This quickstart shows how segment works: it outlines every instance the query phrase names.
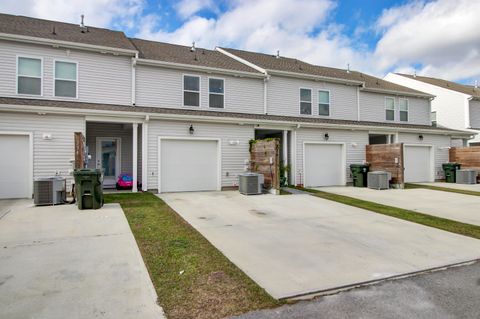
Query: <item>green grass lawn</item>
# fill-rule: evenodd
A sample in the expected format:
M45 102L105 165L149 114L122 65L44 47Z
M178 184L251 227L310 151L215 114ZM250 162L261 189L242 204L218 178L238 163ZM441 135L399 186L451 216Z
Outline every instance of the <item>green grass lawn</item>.
M403 209L363 200L341 195L326 192L312 189L298 188L311 193L315 196L325 199L335 201L344 204L364 209L389 216L405 220L440 229L454 233L480 239L480 226L473 225L447 219L426 214L415 211Z
M413 189L420 188L434 190L450 192L455 193L463 194L467 195L480 196L480 192L467 190L457 189L445 187L427 185L413 184L406 183L405 185L405 189Z
M274 307L281 304L248 277L164 202L153 194L146 193L105 194L105 203L120 203L124 211L136 240L158 295L159 303L163 308L169 318L222 318L261 308Z

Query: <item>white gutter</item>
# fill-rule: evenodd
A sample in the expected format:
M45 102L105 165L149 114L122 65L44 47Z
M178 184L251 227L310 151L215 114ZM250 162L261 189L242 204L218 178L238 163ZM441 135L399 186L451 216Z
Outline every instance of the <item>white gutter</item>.
M436 97L429 94L425 94L419 93L407 92L391 90L386 90L373 88L363 87L360 89L363 91L378 93L388 94L392 94L402 96L409 96L423 98L433 98Z
M300 73L285 71L274 70L268 69L268 73L272 75L278 75L297 78L308 79L317 81L321 81L334 83L338 83L350 85L362 85L365 83L362 81L351 80L345 79L328 77L316 75Z
M53 46L54 47L60 47L83 50L120 55L135 56L139 52L136 50L124 49L98 45L93 45L89 44L58 40L19 35L3 33L0 33L0 40L4 40L36 44Z
M179 63L170 62L155 60L138 58L137 61L137 65L145 65L163 67L175 69L194 71L199 71L209 73L214 73L230 75L235 76L257 78L265 78L265 74L259 74L252 72L241 71L231 70L219 68L210 67Z
M284 127L300 128L299 127L340 129L365 131L376 130L380 130L396 132L410 132L440 135L471 136L471 133L461 131L453 132L424 129L366 125L350 124L322 123L314 123L276 120L229 117L208 116L196 115L150 113L146 112L137 112L90 109L78 109L54 107L23 105L18 105L4 104L0 106L0 111L28 113L63 114L68 115L87 116L92 115L109 117L113 119L118 118L125 118L129 117L141 123L146 116L151 120L155 119L160 120L167 120L190 121L218 123L229 123L243 125L247 124L256 125L270 125L274 124Z

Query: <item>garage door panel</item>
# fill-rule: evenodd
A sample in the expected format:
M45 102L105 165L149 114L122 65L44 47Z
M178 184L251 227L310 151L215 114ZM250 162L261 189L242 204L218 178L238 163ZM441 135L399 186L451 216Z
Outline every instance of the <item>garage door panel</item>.
M305 144L305 182L306 186L329 186L344 185L343 175L344 173L343 152L343 146L339 144Z
M405 182L433 182L431 173L433 169L431 163L431 148L427 146L405 146L404 151L405 178Z
M161 153L160 169L161 189L162 192L201 191L217 190L218 180L218 142L215 140L174 140L164 139L160 141Z
M13 198L27 198L32 196L29 193L31 180L30 171L30 156L29 135L8 135L0 134L0 150L2 154L0 157L0 199Z

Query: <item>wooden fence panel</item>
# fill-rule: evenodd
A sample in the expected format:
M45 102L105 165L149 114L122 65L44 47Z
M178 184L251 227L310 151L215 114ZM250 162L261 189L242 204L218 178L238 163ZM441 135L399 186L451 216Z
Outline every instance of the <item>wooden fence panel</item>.
M280 143L279 139L269 139L265 140L258 140L252 141L250 151L250 168L252 172L256 172L264 175L265 180L264 184L266 188L270 188L279 189L280 185L280 160L279 147ZM270 163L270 158L272 158L272 163Z
M85 138L81 132L75 132L74 135L75 155L75 160L74 167L75 169L79 169L84 168L85 156Z
M404 180L403 143L398 143L394 144L382 144L366 145L366 160L370 165L370 171L387 171L391 173L392 178L391 182L394 184L403 184Z
M471 147L454 147L450 148L449 153L449 162L455 162L461 164L461 168L468 168L475 169L480 172L480 146L475 146Z

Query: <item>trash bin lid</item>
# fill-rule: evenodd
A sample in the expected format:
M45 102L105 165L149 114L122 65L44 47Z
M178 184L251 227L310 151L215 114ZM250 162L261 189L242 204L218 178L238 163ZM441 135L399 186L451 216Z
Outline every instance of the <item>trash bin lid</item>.
M370 164L350 164L350 167L353 168L365 168L370 166Z
M75 169L74 171L74 175L99 175L101 174L101 170L99 169Z

